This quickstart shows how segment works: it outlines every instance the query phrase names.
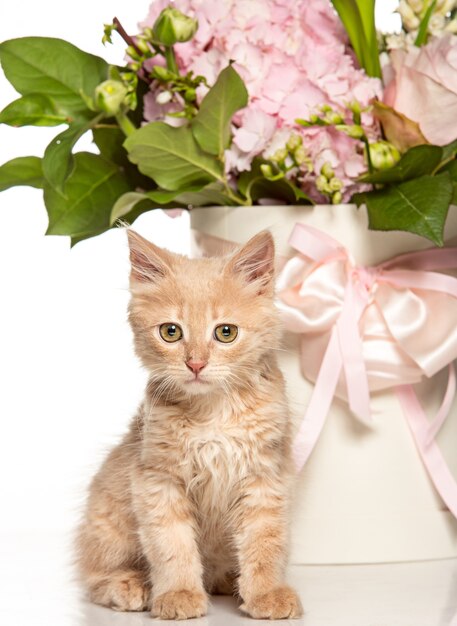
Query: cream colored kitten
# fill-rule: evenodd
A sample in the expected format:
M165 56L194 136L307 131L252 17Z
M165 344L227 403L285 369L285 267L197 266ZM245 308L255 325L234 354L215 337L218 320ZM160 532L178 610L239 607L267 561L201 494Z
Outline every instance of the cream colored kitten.
M235 593L242 598L241 609L254 618L296 618L303 612L296 592L284 583L287 555L289 502L294 473L290 452L290 425L283 380L274 357L280 334L274 302L274 245L270 233L262 232L229 257L192 260L160 249L130 230L131 288L130 318L137 352L150 375L143 402L122 442L111 452L92 482L86 513L78 532L77 548L79 571L92 601L123 611L152 610L152 615L164 619L182 619L206 615L209 593Z

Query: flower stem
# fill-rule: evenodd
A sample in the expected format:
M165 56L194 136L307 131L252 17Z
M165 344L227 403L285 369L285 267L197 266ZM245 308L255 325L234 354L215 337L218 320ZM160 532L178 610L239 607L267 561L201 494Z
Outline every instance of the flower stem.
M137 52L141 55L141 51L137 46L134 39L130 36L129 36L125 30L117 17L113 17L113 23L116 27L116 29L119 34L126 43L131 46L134 47Z
M179 74L178 66L177 65L176 58L174 50L172 46L165 46L164 49L164 54L166 61L167 65L167 69L175 74Z
M137 130L133 123L130 120L125 113L120 113L116 115L116 119L121 129L127 137Z
M362 140L365 145L367 158L368 169L370 174L374 173L374 169L372 163L370 149L369 142L365 134Z
M228 183L226 179L222 182L224 183L225 191L226 195L233 201L239 205L244 206L248 206L253 203L248 200L250 199L244 199L238 195L233 192Z

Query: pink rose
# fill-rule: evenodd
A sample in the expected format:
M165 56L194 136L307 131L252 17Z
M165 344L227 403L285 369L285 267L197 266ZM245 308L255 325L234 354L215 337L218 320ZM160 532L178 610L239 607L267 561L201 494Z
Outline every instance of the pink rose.
M414 47L407 51L398 49L391 52L391 59L394 77L387 86L384 95L384 102L410 119L418 123L423 134L430 143L444 145L457 138L457 36L448 35L441 38L435 38L428 44L420 48Z

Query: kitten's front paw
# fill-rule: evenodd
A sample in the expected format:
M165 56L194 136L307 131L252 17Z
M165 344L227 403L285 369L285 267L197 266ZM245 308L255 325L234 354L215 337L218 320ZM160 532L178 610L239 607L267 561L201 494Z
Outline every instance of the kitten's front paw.
M91 601L111 608L117 611L146 611L149 607L150 587L145 578L143 573L132 570L122 571L110 572L108 577L98 581L94 581L89 591Z
M206 614L208 606L208 600L206 595L200 591L181 590L177 591L169 591L153 599L152 608L152 616L162 619L184 619L200 617Z
M301 602L296 592L288 586L284 585L261 595L254 596L249 601L245 601L239 608L253 618L260 619L279 619L296 618L300 617L303 613Z

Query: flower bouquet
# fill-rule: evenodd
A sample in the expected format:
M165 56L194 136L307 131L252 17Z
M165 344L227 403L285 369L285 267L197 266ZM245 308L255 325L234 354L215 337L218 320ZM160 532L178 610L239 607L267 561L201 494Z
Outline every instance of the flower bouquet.
M104 42L125 41L125 65L116 67L59 39L28 37L0 43L0 60L6 76L21 96L0 112L0 122L11 125L66 126L48 145L42 157L24 156L0 165L0 190L19 184L42 188L49 219L47 234L70 236L73 244L154 209L191 209L191 221L202 253L216 254L265 228L273 228L281 268L277 283L278 304L285 319L284 349L277 356L286 377L296 433L295 447L297 470L307 463L297 482L297 504L292 532L292 561L298 563L395 561L457 556L457 461L454 445L457 428L457 403L452 363L457 355L457 281L451 274L457 263L456 248L435 248L457 234L457 215L448 215L457 198L457 0L401 0L402 32L390 35L375 32L374 0L177 0L173 3L155 0L137 35L128 34L118 19L105 26ZM77 142L86 132L92 135L96 152L73 152Z
M402 32L391 36L375 32L374 0L316 0L176 0L171 7L167 1L156 0L136 36L127 35L118 19L105 27L104 42L120 37L127 44L125 65L117 68L59 38L27 37L0 43L0 59L5 75L21 96L0 112L0 122L13 126L67 126L50 142L42 158L27 156L14 159L0 166L0 190L24 184L43 189L49 220L47 234L70 236L73 243L106 231L120 219L130 223L142 212L157 208L187 208L220 205L354 203L367 206L370 229L411 231L441 246L448 209L457 196L457 21L455 0L401 0ZM91 132L98 153L72 152L79 137Z

